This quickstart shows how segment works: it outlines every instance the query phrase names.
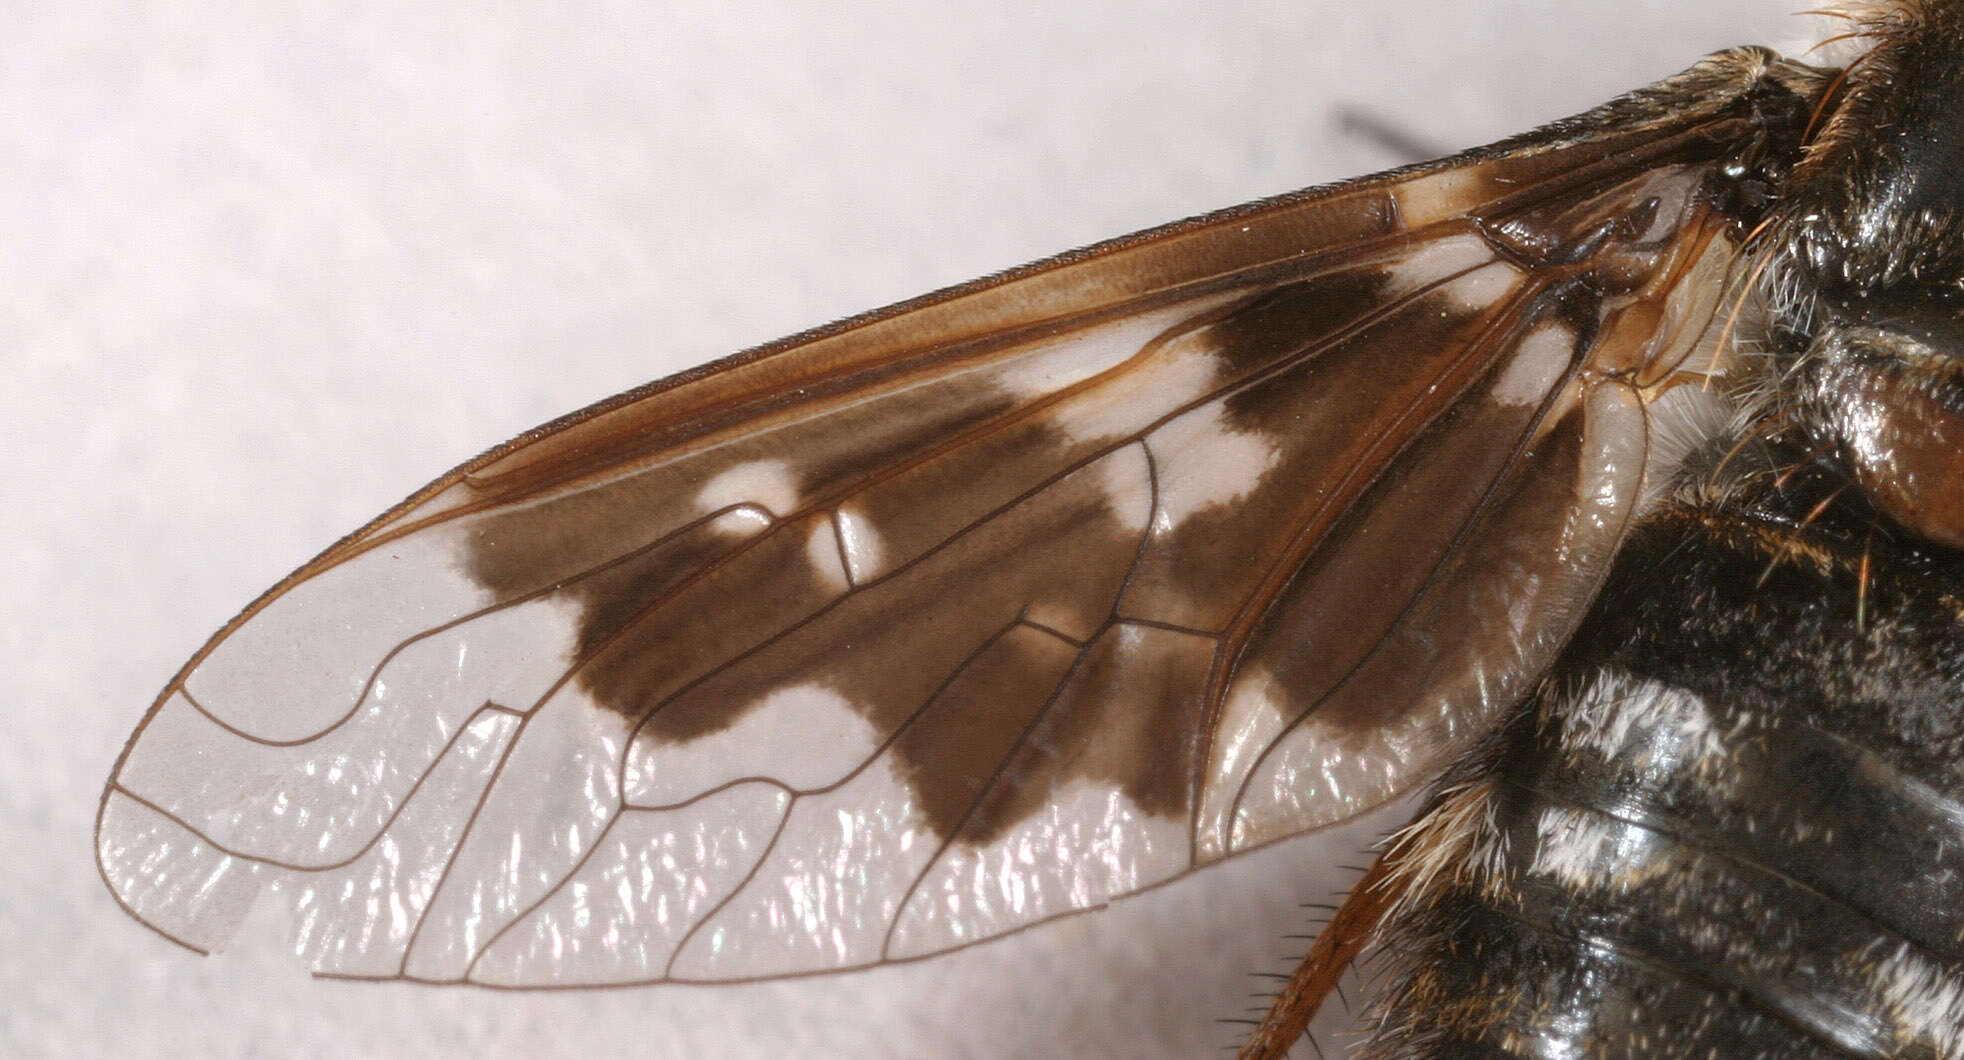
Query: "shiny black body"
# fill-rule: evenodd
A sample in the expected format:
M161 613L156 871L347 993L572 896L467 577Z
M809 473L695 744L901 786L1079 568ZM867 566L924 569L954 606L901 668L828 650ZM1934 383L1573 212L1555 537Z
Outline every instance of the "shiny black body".
M1964 1041L1954 997L1919 988L1964 971L1964 703L1964 572L1955 555L1885 531L1832 466L1798 465L1792 455L1732 482L1719 500L1673 505L1654 518L1625 551L1606 593L1545 695L1454 780L1491 783L1491 818L1473 848L1475 870L1402 919L1404 977L1387 1010L1384 1057L1947 1057Z

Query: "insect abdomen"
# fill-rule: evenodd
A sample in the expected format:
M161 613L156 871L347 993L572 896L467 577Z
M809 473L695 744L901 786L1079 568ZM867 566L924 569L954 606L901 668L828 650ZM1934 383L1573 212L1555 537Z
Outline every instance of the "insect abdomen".
M1752 505L1678 509L1653 522L1622 561L1604 602L1546 697L1515 719L1490 752L1452 781L1414 849L1450 868L1415 875L1412 898L1392 926L1394 971L1375 1057L1964 1057L1964 781L1953 766L1964 698L1954 562L1818 527L1795 527L1771 508L1792 498L1764 498ZM1938 572L1927 582L1870 573L1881 568ZM1875 549L1899 553L1865 567Z

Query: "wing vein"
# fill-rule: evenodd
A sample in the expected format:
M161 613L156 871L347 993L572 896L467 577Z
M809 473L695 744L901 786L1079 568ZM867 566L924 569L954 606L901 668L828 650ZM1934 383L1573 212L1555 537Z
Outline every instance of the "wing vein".
M1235 612L1235 616L1221 636L1202 702L1203 718L1191 768L1196 792L1203 789L1224 702L1233 672L1262 614L1332 527L1347 514L1391 461L1392 454L1410 444L1419 431L1401 429L1425 408L1437 390L1416 397L1381 429L1364 456L1351 464L1330 490L1330 496L1307 512L1279 556L1269 563L1262 581ZM1479 378L1479 371L1466 371L1469 365L1488 363L1488 343L1500 334L1511 334L1521 325L1521 307L1542 285L1531 280L1514 293L1481 335L1440 373L1442 378L1457 376L1457 384L1445 398L1430 402L1433 419L1455 405ZM1198 814L1193 817L1193 856L1200 851ZM1370 469L1370 474L1360 479L1360 470Z
M1579 357L1544 397L1536 414L1510 448L1508 457L1482 491L1481 498L1386 628L1386 634L1358 658L1341 677L1270 739L1242 775L1224 818L1224 826L1231 830L1254 776L1285 739L1349 683L1385 646L1390 634L1437 583L1440 572L1459 555L1460 548L1492 506L1494 496L1523 458L1529 443L1559 400L1567 383L1581 372L1581 361Z

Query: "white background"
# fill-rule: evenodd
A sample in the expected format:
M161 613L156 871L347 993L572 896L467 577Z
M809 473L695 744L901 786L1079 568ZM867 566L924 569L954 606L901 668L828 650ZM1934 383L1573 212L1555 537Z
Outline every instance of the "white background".
M1736 42L1792 42L1815 32L1787 0L1404 0L1074 0L1062 3L730 0L570 5L534 0L474 12L456 4L5 4L0 15L0 536L0 628L8 674L0 784L0 1055L1209 1056L1258 971L1278 971L1295 932L1364 840L1275 850L1101 913L929 964L785 985L538 995L314 982L268 933L222 958L196 959L123 917L96 879L89 836L101 780L156 688L236 609L311 554L446 468L534 423L695 362L991 270L1162 221L1407 160L1340 129L1339 106L1360 107L1442 149L1470 146L1579 109Z

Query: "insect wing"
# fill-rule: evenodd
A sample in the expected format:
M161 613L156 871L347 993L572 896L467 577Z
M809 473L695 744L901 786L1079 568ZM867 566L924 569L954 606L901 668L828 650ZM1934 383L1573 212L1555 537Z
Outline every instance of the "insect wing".
M1587 605L1640 495L1649 447L1644 398L1707 322L1732 251L1727 223L1703 193L1714 162L1750 125L1730 91L1740 71L1708 65L1594 115L1445 163L1273 200L1134 236L839 324L616 399L534 432L453 472L293 574L212 639L161 694L110 778L97 829L102 874L127 909L174 940L216 950L266 885L291 895L301 950L323 974L515 986L745 979L853 968L941 952L1105 902L1246 849L1348 818L1419 784L1543 670Z

